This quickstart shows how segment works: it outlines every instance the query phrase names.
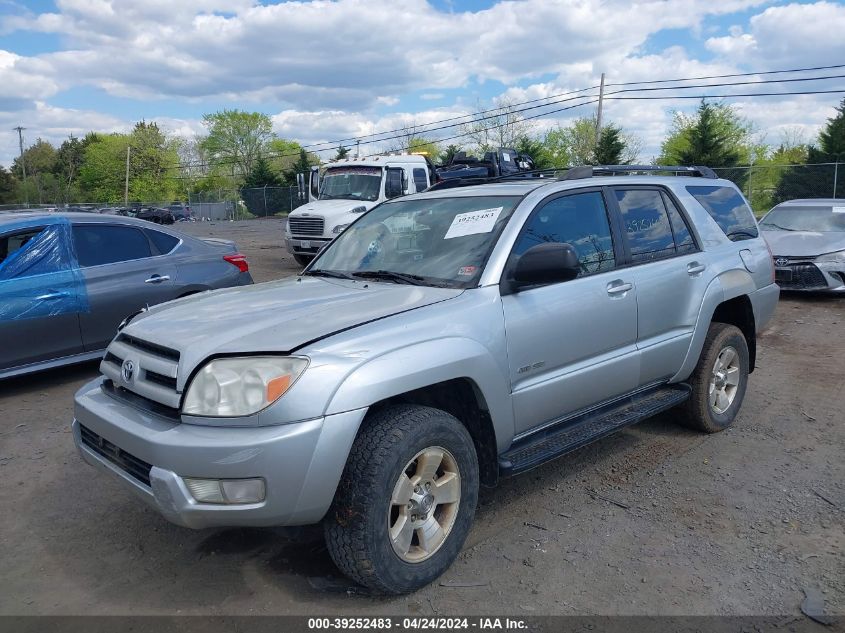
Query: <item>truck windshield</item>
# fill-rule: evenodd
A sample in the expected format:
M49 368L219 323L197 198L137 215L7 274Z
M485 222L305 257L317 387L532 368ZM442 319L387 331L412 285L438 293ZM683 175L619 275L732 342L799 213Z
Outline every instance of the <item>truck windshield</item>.
M335 239L318 258L306 274L458 288L469 288L477 284L490 253L520 198L512 196L480 196L407 200L385 203L368 212Z
M319 199L348 199L374 201L378 200L381 188L382 168L362 166L358 167L343 167L329 168L323 175Z

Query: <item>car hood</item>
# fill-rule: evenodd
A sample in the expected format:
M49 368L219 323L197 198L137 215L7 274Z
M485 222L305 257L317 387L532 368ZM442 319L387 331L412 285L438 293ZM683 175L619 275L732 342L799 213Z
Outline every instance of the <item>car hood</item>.
M823 254L845 249L845 232L822 232L800 231L786 231L776 230L774 231L762 231L762 234L769 245L774 256L801 257L813 257Z
M330 199L314 201L306 204L296 209L291 215L296 216L301 216L305 214L316 216L334 216L349 212L355 208L363 206L369 209L375 206L376 202L347 199Z
M305 276L246 286L202 293L153 307L135 318L123 331L136 338L180 351L180 369L191 369L207 357L218 354L252 354L258 352L290 352L308 343L365 323L449 299L459 295L463 290L373 282L354 282ZM189 372L179 371L181 378Z

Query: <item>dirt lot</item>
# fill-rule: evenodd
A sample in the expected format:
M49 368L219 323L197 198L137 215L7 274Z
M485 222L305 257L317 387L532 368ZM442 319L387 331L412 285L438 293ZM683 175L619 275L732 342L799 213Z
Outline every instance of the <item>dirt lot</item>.
M248 529L194 531L172 526L124 492L117 483L84 464L74 451L69 428L74 390L98 373L94 363L0 383L0 553L0 614L452 614L798 614L804 588L818 588L829 612L845 615L845 298L789 297L782 298L774 323L761 337L759 359L741 415L730 431L708 437L677 427L670 414L648 421L482 494L475 525L462 556L440 581L410 596L387 599L358 594L317 587L338 576L316 532ZM249 260L257 282L295 273L297 267L281 248L282 220L185 225L188 233L236 239ZM464 582L482 586L443 586Z

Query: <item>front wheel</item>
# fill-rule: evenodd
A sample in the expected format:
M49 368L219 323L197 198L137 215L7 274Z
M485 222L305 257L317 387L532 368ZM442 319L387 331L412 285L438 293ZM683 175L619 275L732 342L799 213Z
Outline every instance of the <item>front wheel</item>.
M471 526L477 501L479 481L477 456L469 433L457 419L441 410L416 405L402 405L381 410L368 419L353 445L331 509L323 523L328 549L339 569L360 584L387 594L407 593L427 585L443 573L458 555Z
M691 377L692 395L682 409L683 421L689 427L709 433L717 432L728 428L734 420L741 406L747 387L749 371L749 354L746 340L742 332L735 326L722 323L712 323L707 334L698 364Z

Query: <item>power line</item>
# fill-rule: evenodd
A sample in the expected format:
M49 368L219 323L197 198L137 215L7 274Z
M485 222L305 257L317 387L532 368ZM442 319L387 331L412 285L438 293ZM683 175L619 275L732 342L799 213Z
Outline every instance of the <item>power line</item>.
M634 92L681 90L732 86L736 87L767 84L803 82L845 78L845 74L808 77L737 82L726 82L707 84L695 84L683 86L668 86L641 88L629 88L605 93L604 99L621 100L626 98L613 96L618 94ZM748 96L764 96L812 94L826 94L832 91L800 91L802 92L757 93L742 95L696 95L667 97L657 96L650 99L696 98L722 98ZM586 98L595 97L595 95L582 95L560 99L543 104L508 110L506 114L518 114L528 111ZM439 126L420 131L427 134L464 125L472 124L498 118L502 114L495 114L475 118L470 121ZM366 145L404 138L406 133L368 140L358 140L360 145ZM482 132L506 126L507 123L475 131L435 140L439 142L463 137L476 132ZM531 120L544 117L571 108L562 108L543 112L537 115L522 117L521 120ZM178 169L188 167L208 167L213 163L196 163L194 164L169 166L164 169ZM289 158L298 156L298 153L279 154L269 153L264 155L265 158ZM219 165L234 163L233 159L222 159L212 164ZM599 100L595 99L572 106L574 107L595 103ZM644 97L630 97L627 99L648 99ZM302 146L303 149L314 146Z
M616 87L692 81L765 75L815 71L845 68L845 64L836 65L767 71L703 76L635 82L606 83L605 87ZM584 88L509 104L469 114L460 115L422 124L420 126L427 126L498 111L502 114L512 111L513 106L520 106L546 100L550 100L598 89L599 84L588 88ZM304 149L311 149L315 151L324 151L346 142L405 131L407 128L399 128L391 130L373 133L367 135L317 143L303 146ZM801 80L801 78L780 80L768 80L768 83L772 83ZM322 145L328 146L324 148L315 149ZM426 130L422 129L418 133L426 133Z

